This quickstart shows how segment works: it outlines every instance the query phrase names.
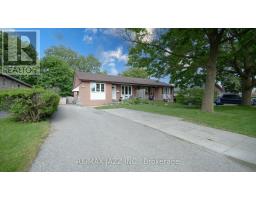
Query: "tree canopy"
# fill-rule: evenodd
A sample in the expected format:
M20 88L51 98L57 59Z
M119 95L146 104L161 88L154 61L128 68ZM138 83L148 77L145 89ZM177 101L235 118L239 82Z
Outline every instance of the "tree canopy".
M69 48L62 46L54 46L47 49L46 48L45 55L48 56L54 56L62 60L68 64L69 66L75 70L77 70L85 72L91 72L96 73L100 72L101 66L101 64L97 58L96 58L92 55L84 56L76 52Z
M129 53L129 59L128 64L135 67L146 66L148 69L149 73L157 77L165 75L169 75L175 84L180 87L191 87L195 85L203 85L205 89L202 105L202 110L204 111L213 112L213 106L214 90L216 75L216 65L220 47L223 42L226 29L167 29L162 32L162 34L156 36L151 39L145 39L148 33L146 29L128 29L133 34L128 34L128 40L134 44Z
M242 93L242 103L245 105L251 105L251 96L252 90L256 85L256 29L229 29L228 34L230 35L230 39L222 48L222 52L221 59L219 59L219 69L220 73L219 76L221 77L225 76L224 80L230 77L227 82L232 82L236 76L240 81L240 88L239 88Z
M147 70L151 76L159 78L167 75L171 75L171 80L177 87L184 88L196 86L200 86L204 83L202 79L205 75L203 67L206 59L205 56L205 48L200 48L196 46L204 47L205 45L201 40L199 44L199 40L201 37L197 29L172 29L165 30L162 34L150 41L145 41L144 39L148 33L146 29L133 29L133 35L128 35L128 40L135 44L131 47L129 51L129 57L128 64L134 67L147 67ZM196 51L192 51L193 47L197 47Z
M73 71L68 65L68 64L56 57L52 56L45 56L41 61L41 73L39 77L38 78L38 85L41 86L46 89L50 89L55 91L61 95L62 96L67 96L71 95L73 78Z
M133 43L129 51L129 57L128 64L134 67L146 67L149 74L157 77L170 75L172 81L177 87L184 88L197 86L204 87L204 96L202 104L202 111L213 112L214 86L216 82L220 81L226 90L232 92L242 92L243 105L250 105L252 88L256 86L256 29L234 29L217 28L213 29L164 29L160 34L148 37L147 29L127 29L126 39Z
M140 68L130 67L128 69L121 73L123 74L120 75L128 77L143 78L148 78L149 76L147 72L144 68Z

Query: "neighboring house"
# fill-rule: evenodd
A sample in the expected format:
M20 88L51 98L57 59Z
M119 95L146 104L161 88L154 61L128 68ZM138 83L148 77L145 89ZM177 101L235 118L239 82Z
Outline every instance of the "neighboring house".
M31 88L32 86L26 83L11 76L6 74L0 73L0 89L17 88Z
M149 79L135 78L108 75L88 73L82 72L76 72L74 77L73 88L72 92L73 92L75 98L77 98L77 102L82 105L93 106L112 103L112 102L130 98L133 97L137 97L146 99L159 100L166 100L173 101L173 85Z

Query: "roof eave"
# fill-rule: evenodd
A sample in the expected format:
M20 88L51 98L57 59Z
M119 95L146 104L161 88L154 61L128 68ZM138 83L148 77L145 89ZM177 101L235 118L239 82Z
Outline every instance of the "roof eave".
M1 75L13 80L20 83L21 84L22 84L28 87L33 87L31 85L22 81L11 76L7 74L1 73Z
M170 87L175 87L171 84L163 84L165 83L161 84L162 83L156 84L150 84L150 83L148 84L138 83L124 82L112 81L96 80L80 79L82 82L94 81L97 82L104 82L108 83L123 84L137 85L144 86L155 86Z

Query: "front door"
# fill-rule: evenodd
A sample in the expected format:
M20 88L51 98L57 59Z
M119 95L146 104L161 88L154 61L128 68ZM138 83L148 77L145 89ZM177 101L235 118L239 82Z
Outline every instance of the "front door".
M155 88L149 88L149 98L150 100L154 100L155 90Z
M115 100L116 100L116 85L112 85L112 99Z
M121 95L122 99L129 99L132 95L132 86L130 85L122 85L121 88Z

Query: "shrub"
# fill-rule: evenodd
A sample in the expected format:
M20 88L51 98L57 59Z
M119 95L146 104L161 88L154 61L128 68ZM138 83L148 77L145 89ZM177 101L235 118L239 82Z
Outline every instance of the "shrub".
M187 105L201 106L203 94L203 89L199 88L190 88L192 89L188 89L180 91L177 96L176 99L177 102L182 104Z
M42 89L11 89L7 90L0 90L0 108L9 111L14 114L15 118L20 121L30 121L34 122L39 121L48 117L52 115L57 109L59 102L59 97L56 93Z
M135 97L137 98L131 98L127 100L124 100L123 103L126 104L150 104L151 102L147 99L139 98Z

